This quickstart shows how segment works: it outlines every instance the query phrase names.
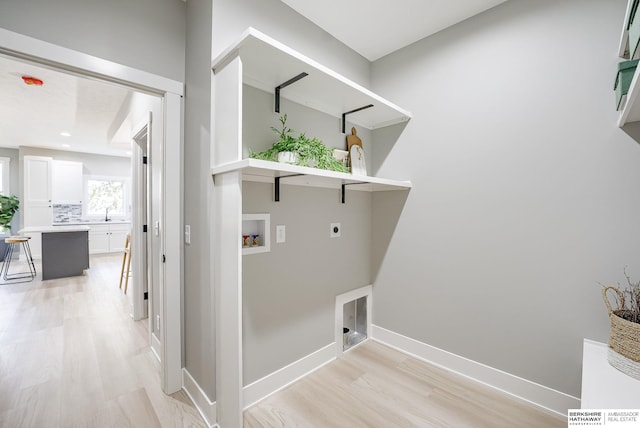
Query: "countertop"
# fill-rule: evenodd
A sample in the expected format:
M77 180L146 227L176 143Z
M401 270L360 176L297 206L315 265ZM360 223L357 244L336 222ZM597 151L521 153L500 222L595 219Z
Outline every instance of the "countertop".
M108 221L100 220L83 220L81 221L65 222L57 223L53 223L52 226L59 227L64 226L87 225L99 225L122 224L130 224L132 220L112 220Z
M65 232L72 232L89 231L90 227L87 225L66 225L64 226L39 226L27 227L22 229L18 231L19 234L30 233L42 233Z

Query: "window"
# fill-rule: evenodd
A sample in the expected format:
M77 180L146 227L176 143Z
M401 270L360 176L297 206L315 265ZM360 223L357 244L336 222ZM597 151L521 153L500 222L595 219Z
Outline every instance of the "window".
M123 218L128 217L129 210L128 193L128 179L120 177L90 177L86 177L85 187L86 193L85 216L103 218L107 216L110 218Z
M0 194L6 195L10 195L10 158L6 157L0 157Z

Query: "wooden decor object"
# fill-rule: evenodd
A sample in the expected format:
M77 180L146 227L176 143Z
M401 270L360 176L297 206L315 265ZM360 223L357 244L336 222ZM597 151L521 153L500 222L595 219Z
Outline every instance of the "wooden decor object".
M365 160L362 145L361 139L357 136L357 132L354 126L351 130L352 134L347 136L347 145L348 149L351 168L351 172L353 175L366 176L367 174Z
M362 147L362 143L361 139L357 136L357 131L355 127L352 127L351 131L352 133L351 135L347 135L346 140L347 138L347 149L350 153L351 152L351 148L353 145L357 145L361 147Z

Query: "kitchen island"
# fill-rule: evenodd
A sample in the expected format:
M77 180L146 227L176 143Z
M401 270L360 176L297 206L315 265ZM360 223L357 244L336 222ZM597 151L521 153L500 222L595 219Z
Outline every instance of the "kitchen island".
M20 234L41 234L42 256L42 279L44 280L82 275L85 269L89 268L88 233L90 228L88 226L76 225L70 226L28 227L19 231Z

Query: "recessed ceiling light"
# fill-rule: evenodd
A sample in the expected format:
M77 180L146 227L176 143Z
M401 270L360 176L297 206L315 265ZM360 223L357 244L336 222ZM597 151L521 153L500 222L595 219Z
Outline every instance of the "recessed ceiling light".
M64 137L69 137L72 135L68 132L61 132L60 135Z
M65 148L69 148L72 147L68 144L62 144L61 146Z

